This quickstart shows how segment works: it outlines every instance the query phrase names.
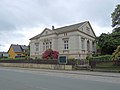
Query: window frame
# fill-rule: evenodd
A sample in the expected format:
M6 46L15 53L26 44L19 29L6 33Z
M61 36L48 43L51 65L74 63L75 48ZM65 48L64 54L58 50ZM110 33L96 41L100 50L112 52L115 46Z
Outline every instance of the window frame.
M35 51L38 52L39 50L39 43L35 43Z
M63 40L64 46L64 50L69 50L69 40L67 39L65 40Z
M85 50L85 38L81 38L81 50Z

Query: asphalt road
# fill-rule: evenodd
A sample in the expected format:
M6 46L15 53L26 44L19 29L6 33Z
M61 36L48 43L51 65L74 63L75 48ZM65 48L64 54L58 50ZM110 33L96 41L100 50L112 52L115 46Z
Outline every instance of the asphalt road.
M9 68L4 68L0 67L0 90L120 90L120 79L118 76L117 78L113 77L94 76L90 75L80 75L65 73L47 72L46 70L45 73L43 69L42 71L40 70L34 71L21 69Z

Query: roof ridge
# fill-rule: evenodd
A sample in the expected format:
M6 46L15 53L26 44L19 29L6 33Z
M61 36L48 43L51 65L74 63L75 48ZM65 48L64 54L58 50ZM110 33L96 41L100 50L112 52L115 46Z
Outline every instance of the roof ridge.
M85 21L83 22L82 22L74 24L67 25L62 27L57 28L53 29L55 30L63 28L67 28L66 27L78 25L84 23L88 22L90 21Z

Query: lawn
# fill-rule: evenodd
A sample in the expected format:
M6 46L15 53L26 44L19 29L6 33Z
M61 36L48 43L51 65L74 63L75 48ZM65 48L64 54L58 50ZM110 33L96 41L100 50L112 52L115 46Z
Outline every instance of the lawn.
M120 70L120 66L114 66L112 62L105 62L107 63L103 62L105 63L96 64L96 68L99 69L103 69L116 70Z

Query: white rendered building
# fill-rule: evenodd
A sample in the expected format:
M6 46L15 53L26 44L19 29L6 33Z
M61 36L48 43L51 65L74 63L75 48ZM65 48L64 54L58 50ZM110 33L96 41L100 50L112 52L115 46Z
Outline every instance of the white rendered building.
M35 58L40 58L42 57L42 53L46 50L50 48L59 52L60 55L65 55L69 57L67 58L83 59L87 58L85 57L91 54L96 52L96 47L95 38L96 36L89 22L90 21L86 21L84 22L83 22L76 24L71 25L58 28L54 28L54 26L52 26L52 29L45 28L42 33L39 34L30 39L30 57L34 59Z

